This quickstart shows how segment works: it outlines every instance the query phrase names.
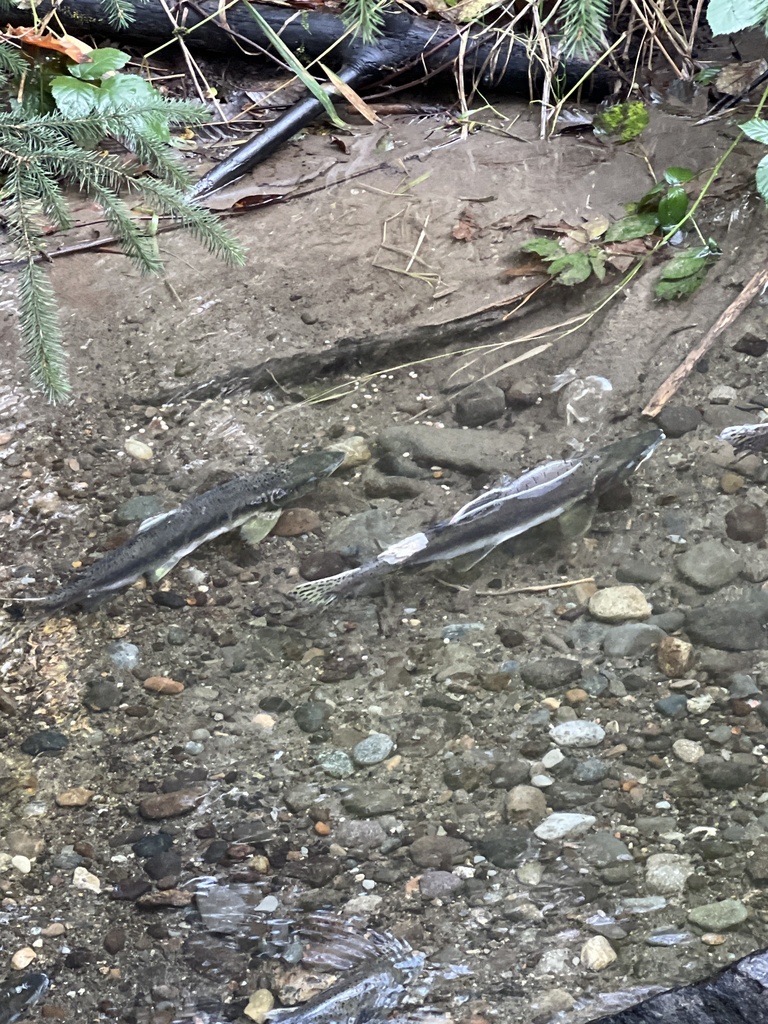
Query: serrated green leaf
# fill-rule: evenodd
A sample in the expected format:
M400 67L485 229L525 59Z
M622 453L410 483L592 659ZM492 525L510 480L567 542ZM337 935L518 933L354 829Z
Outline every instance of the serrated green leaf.
M681 254L676 256L668 263L664 267L661 274L661 279L668 280L679 280L706 271L707 264L701 256L685 254Z
M529 240L520 247L520 251L526 253L533 253L540 256L543 260L551 260L556 259L564 255L565 251L561 245L556 241L552 239L543 237L537 237Z
M659 224L656 212L647 212L646 213L632 214L614 223L607 231L604 237L606 242L615 242L626 241L647 236L653 233Z
M130 115L135 130L149 136L153 141L167 142L171 139L166 115L161 109L151 110L153 106L157 107L160 97L156 89L145 80L135 75L118 74L103 81L97 93L98 109L104 113L118 113ZM139 107L141 112L133 113Z
M90 51L88 62L71 65L68 70L73 77L84 80L92 81L101 79L107 72L121 70L130 60L130 55L114 48L101 48Z
M157 102L158 96L157 91L144 79L135 75L122 74L111 77L104 81L99 88L99 109L105 113L121 113L130 112L131 108Z
M768 6L764 0L710 0L707 11L707 19L714 35L729 35L758 25L765 20L768 10Z
M587 280L592 272L592 268L588 257L583 253L566 254L551 262L548 268L548 273L552 276L557 278L558 283L568 286L579 284Z
M665 170L664 175L664 180L671 185L676 185L685 183L692 180L695 176L695 172L689 169L681 167L670 167Z
M757 165L756 172L756 186L759 193L768 205L768 156L764 156Z
M658 217L664 231L668 230L679 223L684 218L689 206L689 198L683 186L672 186L660 200L658 210Z
M54 77L49 85L58 109L65 117L74 118L81 118L86 116L96 107L99 90L92 84L72 78L68 75Z
M741 131L751 139L766 145L768 145L768 120L758 118L754 118L739 126Z

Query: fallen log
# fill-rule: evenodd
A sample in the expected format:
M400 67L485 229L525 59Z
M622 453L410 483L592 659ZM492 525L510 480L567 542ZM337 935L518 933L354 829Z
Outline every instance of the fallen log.
M528 38L511 32L456 25L399 12L384 14L382 37L370 44L363 43L359 36L348 32L340 16L321 11L308 11L258 4L259 13L290 50L312 60L321 57L356 89L376 81L414 82L445 72L460 73L466 82L480 89L526 95L537 92L545 75L528 47ZM190 49L242 56L244 44L251 43L256 50L270 52L270 40L242 2L224 10L216 0L181 0L170 13L163 0L150 0L137 6L134 23L123 29L109 25L99 0L42 0L31 10L11 9L6 16L12 25L27 25L43 17L55 6L56 21L76 37L92 36L133 43L158 43L178 35ZM310 95L233 157L195 185L196 196L220 187L245 172L322 113L322 104ZM574 57L555 69L558 81L566 90L578 84L590 71L590 62ZM599 67L584 83L583 96L600 99L607 92L613 80L609 72Z

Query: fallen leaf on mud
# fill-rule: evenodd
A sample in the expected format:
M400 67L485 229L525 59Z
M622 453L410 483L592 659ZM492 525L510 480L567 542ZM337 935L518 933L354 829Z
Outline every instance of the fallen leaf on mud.
M521 211L507 215L501 218L489 225L490 229L501 230L517 230L524 226L530 221L536 220L534 215L528 212Z
M474 240L479 230L479 227L475 218L471 211L466 208L460 213L458 222L452 229L452 236L455 240L468 242Z
M752 84L768 70L768 62L763 58L751 61L727 66L720 73L715 81L715 85L719 92L732 96L737 96L749 89Z

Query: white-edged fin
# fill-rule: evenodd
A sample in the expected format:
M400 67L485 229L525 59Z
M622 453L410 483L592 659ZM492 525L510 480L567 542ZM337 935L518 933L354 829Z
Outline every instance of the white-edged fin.
M481 515L487 515L505 501L518 498L533 499L554 490L563 481L572 475L582 464L582 460L557 460L532 469L505 486L499 486L478 496L460 509L447 521L447 525L453 525Z
M717 437L731 445L736 453L753 453L762 452L768 445L768 421L759 423L736 425L724 428Z
M138 527L136 532L137 534L142 533L163 521L177 514L180 508L176 508L169 511L160 513L156 515L149 517L141 522Z
M421 532L410 536L389 546L377 556L377 560L393 566L400 564L414 555L422 551L428 546L429 538L425 533Z

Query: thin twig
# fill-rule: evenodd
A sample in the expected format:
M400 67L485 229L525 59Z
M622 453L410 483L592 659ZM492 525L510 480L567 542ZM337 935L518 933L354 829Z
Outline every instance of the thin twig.
M545 592L549 590L569 588L577 585L596 582L593 576L580 579L563 581L561 582L501 589L481 590L474 591L474 596L504 596L516 594ZM463 592L471 591L471 587L436 578L437 582L451 589Z
M755 273L736 298L725 310L695 348L691 350L681 364L668 376L642 411L642 415L652 418L656 416L676 393L702 357L712 346L723 331L734 323L755 297L765 291L768 286L768 265Z

